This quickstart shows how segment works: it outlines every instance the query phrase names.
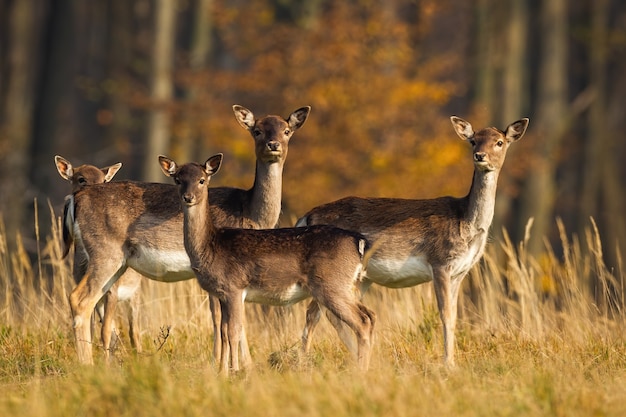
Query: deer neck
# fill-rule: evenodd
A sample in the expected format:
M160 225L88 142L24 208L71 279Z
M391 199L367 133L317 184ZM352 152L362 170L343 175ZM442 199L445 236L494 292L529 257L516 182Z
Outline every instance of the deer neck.
M466 221L474 230L484 232L488 231L494 216L496 191L499 170L489 171L483 171L475 168L472 184L468 198L468 210L466 216Z
M257 160L254 184L250 192L249 206L245 208L245 215L261 228L274 228L278 222L281 210L283 162L265 163Z
M184 245L190 257L192 268L196 265L199 259L202 258L202 254L206 254L208 246L215 236L216 230L210 215L208 197L194 206L183 206L184 220Z

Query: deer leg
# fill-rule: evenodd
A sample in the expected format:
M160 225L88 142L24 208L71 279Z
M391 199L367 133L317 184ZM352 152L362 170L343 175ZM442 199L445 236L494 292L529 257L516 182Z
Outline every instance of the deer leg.
M333 327L336 331L340 339L355 359L358 358L358 343L355 338L353 330L342 320L329 310L326 311L326 316L329 321Z
M321 316L321 311L319 303L315 300L312 300L309 304L306 311L306 321L302 336L301 338L302 342L302 349L304 354L308 354L310 350L311 341L313 334L319 323Z
M373 338L373 332L376 320L376 316L374 312L363 304L359 303L358 305L360 312L362 322L364 325L364 337L359 337L358 331L356 332L358 345L358 361L360 369L367 370L369 367L371 356L371 346Z
M345 323L334 314L327 310L325 315L334 328L342 341L356 359L358 356L358 344L354 337L353 333ZM372 284L372 282L368 280L363 280L359 286L359 300L361 300Z
M72 292L70 295L70 304L72 312L75 341L79 362L86 364L93 364L92 349L92 337L91 320L93 309L99 298L95 297L88 299L89 293L87 283L89 276L85 277Z
M317 299L325 307L339 320L352 329L356 336L357 343L356 356L359 368L362 370L368 370L371 351L371 342L376 318L375 313L360 302L355 290L351 290L346 288L346 292L342 294L333 294L332 297L328 294L322 299ZM351 346L345 345L349 348Z
M444 347L444 364L450 368L455 366L455 330L457 314L457 305L458 291L461 279L452 282L448 272L440 268L434 272L434 278L433 282L441 321L443 325Z
M137 293L136 293L131 296L129 303L130 308L129 321L129 333L131 345L136 353L140 354L142 350L140 333L139 314L140 310L139 305L139 297Z
M122 264L114 265L114 259L109 258L101 265L97 265L97 262L93 261L88 266L84 276L70 295L70 302L77 353L79 361L84 364L93 364L92 343L92 335L90 321L93 311L97 303L102 297L103 293L109 289L126 269L126 265Z
M240 356L242 367L245 368L249 367L252 363L247 338L245 327L246 329L246 317L245 310L242 314L242 323L240 335L240 340L239 344L240 350Z
M212 314L213 326L213 356L215 361L220 363L221 367L222 348L223 344L222 335L222 324L223 322L222 317L222 313L220 301L216 296L209 295L209 301L210 309Z
M220 361L222 354L223 339L224 335L221 324L222 322L222 314L220 304L220 300L216 297L212 295L209 295L209 303L212 314L213 322L213 332L214 336L213 345L213 354L215 362ZM241 355L242 366L246 367L251 364L251 359L245 329L245 325L243 325L240 340L239 350Z
M371 353L371 344L374 326L376 319L375 313L360 302L350 306L349 310L343 311L331 311L334 317L339 319L355 332L357 344L356 357L358 365L361 370L368 370ZM349 350L351 347L347 346Z
M234 299L228 301L229 308L228 333L229 351L230 349L232 368L234 372L238 372L240 370L239 357L239 348L243 326L244 304L242 297L234 297Z
M110 360L112 347L112 340L114 336L116 339L116 329L114 320L117 307L118 297L115 286L110 290L108 291L104 298L105 301L104 306L104 317L102 322L101 337L107 362ZM115 345L114 341L113 345Z
M221 319L220 328L220 334L221 344L219 360L219 373L224 375L228 375L229 370L230 358L230 354L228 334L229 320L230 316L229 309L227 303L222 300L219 300L220 312Z

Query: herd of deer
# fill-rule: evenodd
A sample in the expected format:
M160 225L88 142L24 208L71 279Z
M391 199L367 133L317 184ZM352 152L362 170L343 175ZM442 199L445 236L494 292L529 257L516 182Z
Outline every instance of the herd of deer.
M236 105L232 107L238 123L250 132L255 143L256 171L252 189L208 187L211 177L220 169L222 154L213 155L202 164L188 163L181 166L168 157L158 156L163 173L173 179L175 184L149 183L128 181L110 182L122 164L99 169L88 164L77 167L58 155L54 158L60 175L72 184L72 193L66 198L63 222L65 256L74 245L73 276L77 285L70 296L76 347L80 363L92 364L92 314L95 309L102 321L102 339L105 355L109 358L117 301L130 301L130 342L138 352L141 348L137 326L138 292L142 277L168 283L195 278L209 294L214 327L213 352L223 374L249 365L250 358L244 326L244 302L285 306L310 298L302 340L304 353L309 350L313 332L321 317L322 308L362 370L368 369L376 314L360 301L373 283L392 288L405 288L433 281L444 337L444 363L454 367L455 330L459 289L463 278L483 254L494 213L497 180L509 145L523 136L530 120L524 118L509 125L504 131L491 127L475 132L469 122L452 115L451 119L455 132L472 146L474 173L469 194L462 198L444 197L423 200L349 197L313 208L291 228L276 228L281 210L282 174L291 136L306 122L311 107L300 107L285 119L271 115L257 119L249 109Z

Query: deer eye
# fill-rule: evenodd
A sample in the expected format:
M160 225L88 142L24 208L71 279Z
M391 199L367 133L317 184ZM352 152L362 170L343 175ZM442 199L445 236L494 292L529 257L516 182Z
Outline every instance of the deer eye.
M498 140L496 144L498 147L502 147L504 144L505 143L501 140Z
M474 139L470 139L469 142L471 145L471 146L475 146L476 145L476 141Z
M290 129L286 129L284 132L285 135L289 135L291 132L291 130Z
M176 185L180 185L180 180L176 177L175 176L174 181Z
M262 133L260 129L256 129L253 131L253 135L256 136L260 136Z
M82 185L83 185L87 184L87 180L83 177L82 177L78 179L78 183Z
M204 185L206 180L204 179L200 179L199 182L200 185Z

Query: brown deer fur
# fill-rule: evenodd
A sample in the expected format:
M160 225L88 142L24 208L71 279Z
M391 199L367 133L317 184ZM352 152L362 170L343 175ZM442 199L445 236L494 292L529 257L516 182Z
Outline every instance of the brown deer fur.
M70 296L78 357L82 363L92 363L91 338L86 325L90 310L128 268L134 269L150 279L167 282L194 278L183 243L181 206L173 185L165 184L122 181L103 185L94 185L78 191L73 196L71 230L75 239L76 253L86 261L74 269L75 280L79 283ZM310 107L303 107L293 112L287 119L277 116L267 116L257 120L251 111L241 106L232 106L237 122L250 132L255 142L256 162L255 182L250 190L222 187L213 189L214 209L211 216L216 225L249 228L272 228L277 224L280 214L283 167L287 153L289 141L295 131L303 125L310 111ZM221 348L219 318L214 317L215 346ZM219 311L218 303L211 302L214 313ZM247 345L241 349L247 354ZM222 356L216 351L216 357Z
M467 273L483 254L494 213L497 180L509 145L523 136L528 126L528 119L522 119L511 124L503 131L492 127L483 129L475 133L469 123L453 115L451 120L457 134L471 144L473 150L474 172L472 184L468 195L462 198L445 197L423 200L384 198L364 198L350 197L316 207L299 219L297 226L327 224L359 232L378 245L369 262L367 275L362 286L362 294L374 283L391 288L403 288L433 281L444 334L444 360L447 365L454 366L454 335L457 313L457 301L460 284ZM308 351L311 335L321 315L316 302L311 302L307 314L307 322L303 335L303 348ZM341 323L329 315L331 320L346 343L345 332L341 330Z
M128 316L129 326L129 334L131 345L138 354L142 351L140 339L139 320L139 290L141 282L141 275L134 271L128 270L105 295L104 303L98 302L96 309L102 322L101 335L103 347L106 358L110 359L111 343L112 339L115 334L115 326L114 317L118 300L128 302L130 307ZM103 168L98 168L92 165L81 165L75 168L70 161L56 154L55 164L61 177L70 182L72 194L66 198L63 220L72 218L68 215L68 211L72 206L73 194L86 186L110 182L123 164L119 163ZM66 257L73 243L72 236L67 227L63 227L64 249L63 258ZM85 263L81 258L78 263Z
M244 300L263 304L288 305L311 296L353 330L356 335L358 350L358 363L361 369L368 369L370 349L375 314L360 302L357 289L362 276L364 255L368 244L360 234L328 226L261 230L218 228L213 223L208 199L213 199L214 191L207 190L210 179L218 170L223 157L220 153L208 159L204 165L191 163L178 167L174 161L165 157L159 158L164 173L174 178L183 207L184 219L184 243L194 271L202 288L221 299L223 344L220 370L228 373L228 357L230 352L232 369L238 371L238 340L243 326Z

